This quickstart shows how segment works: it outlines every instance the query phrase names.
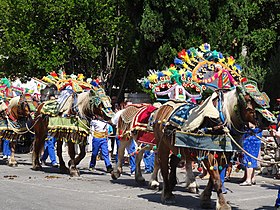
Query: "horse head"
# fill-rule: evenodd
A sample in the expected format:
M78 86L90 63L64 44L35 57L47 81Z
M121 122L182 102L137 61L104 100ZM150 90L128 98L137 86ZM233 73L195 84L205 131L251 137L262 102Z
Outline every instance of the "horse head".
M228 122L228 127L232 130L234 130L240 133L248 123L251 123L262 129L266 128L272 123L276 120L275 116L266 109L264 108L268 106L269 102L262 102L259 100L266 100L261 98L261 96L256 90L252 92L252 88L248 90L248 87L243 85L239 85L241 86L237 86L235 90L231 91L232 93L225 94L226 101L223 108L224 113L229 113L227 114Z
M50 84L52 85L49 85L45 88L40 91L41 97L40 96L40 101L43 102L51 99L51 97L55 97L59 95L59 92L57 86L54 84Z
M24 94L23 95L12 98L9 103L8 107L8 111L9 115L12 120L16 120L24 118L30 118L31 114L31 110L26 98Z
M112 110L111 100L109 96L106 95L104 90L101 88L97 88L90 90L90 107L91 111L95 117L101 118L107 121L111 119L114 115L114 113Z
M271 124L275 124L276 122L276 117L268 110L266 109L270 107L269 103L270 101L266 93L262 92L262 93L258 90L257 83L253 81L246 81L241 84L242 86L238 88L239 90L239 97L241 100L241 106L243 110L241 113L243 117L244 118L249 122L253 123L254 124L258 127L262 129L264 129L268 128Z

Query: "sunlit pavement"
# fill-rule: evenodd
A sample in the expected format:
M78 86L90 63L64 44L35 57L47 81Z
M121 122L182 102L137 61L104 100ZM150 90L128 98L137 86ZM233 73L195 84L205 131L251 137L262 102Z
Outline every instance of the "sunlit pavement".
M186 192L184 188L184 169L178 169L177 175L179 182L175 189L176 203L168 206L160 203L160 198L161 192L147 189L147 186L139 186L129 174L129 168L125 165L123 175L117 180L112 180L110 175L105 172L105 166L102 160L98 161L96 171L92 172L88 170L88 166L90 154L89 152L86 157L79 165L81 176L77 178L73 178L66 174L60 174L58 168L53 168L49 166L43 166L43 171L35 171L31 170L31 154L17 154L18 166L13 168L5 165L4 161L0 160L0 182L1 184L0 209L21 209L69 209L141 209L199 209L199 195L194 195ZM277 196L277 192L280 181L272 178L257 176L257 184L253 186L245 186L241 187L238 183L243 174L242 172L237 173L233 171L231 182L226 182L226 186L228 193L224 195L231 205L233 209L274 209L274 203ZM207 183L207 180L196 179L200 186L200 194ZM216 202L216 195L213 191L212 199L213 209ZM144 173L144 177L148 180L150 175ZM67 164L68 158L65 152L65 161Z

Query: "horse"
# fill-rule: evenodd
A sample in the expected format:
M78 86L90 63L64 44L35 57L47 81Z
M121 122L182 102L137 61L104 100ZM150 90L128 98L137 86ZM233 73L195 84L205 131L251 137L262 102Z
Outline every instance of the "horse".
M161 106L157 111L154 117L153 131L157 144L158 159L163 179L163 188L161 198L162 203L171 204L175 202L172 191L177 183L176 176L176 168L180 160L184 159L186 162L186 179L187 187L191 191L196 192L198 188L192 171L191 162L196 159L205 166L210 176L207 186L201 195L201 207L205 208L209 208L211 203L211 196L213 188L217 193L218 197L216 207L218 209L231 209L230 205L226 202L221 189L222 185L220 179L218 162L222 168L227 162L230 155L227 151L200 149L188 147L183 147L175 146L177 132L183 131L188 134L191 130L198 138L200 133L211 135L217 134L224 135L229 131L235 134L236 139L242 135L242 131L245 125L249 123L257 124L256 113L255 108L258 106L249 94L237 88L226 92L221 90L209 97L202 105L194 106L189 104L192 108L184 112L186 119L184 126L179 126L170 120L173 113L177 108L187 104L185 103L175 106L168 103ZM208 103L212 105L212 110L205 113L202 108Z
M59 159L59 165L61 172L69 172L71 176L80 176L79 170L76 167L85 156L85 148L87 141L87 136L89 131L88 122L94 117L108 120L114 115L111 109L110 98L106 96L103 89L100 88L95 90L94 89L86 92L70 94L61 104L57 104L56 100L44 102L38 106L34 121L35 141L34 140L32 159L32 170L39 170L43 169L39 160L41 152L44 146L44 144L48 131L52 132L52 135L58 138L57 145L57 155ZM68 144L68 152L70 159L68 163L69 169L66 166L62 156L62 146L64 139ZM59 108L56 117L52 117L51 113L46 112L45 108L47 104L54 105ZM76 125L74 130L67 128L67 126L62 124L69 123L75 121ZM75 143L80 145L80 153L76 158L75 149ZM59 121L61 125L57 128L55 120ZM53 127L49 129L51 123ZM62 117L66 115L68 117Z
M11 157L8 161L8 166L17 166L17 162L15 159L15 154L16 144L18 140L22 139L24 140L29 132L28 124L30 124L32 120L31 113L35 108L34 104L36 104L33 99L29 94L22 94L11 99L8 103L8 105L4 102L1 103L1 112L0 116L2 133L1 134L1 139L5 139L10 140L11 150Z
M149 117L156 111L159 106L158 105L154 106L150 104L132 104L119 111L115 114L116 119L112 120L117 122L117 135L122 138L120 140L120 145L118 149L118 162L115 166L114 170L111 174L112 179L117 180L122 172L122 164L124 157L124 152L125 148L131 144L131 141L135 140L137 145L139 149L134 153L136 156L136 161L135 180L138 184L142 185L146 182L142 174L140 164L145 150L152 150L155 144L153 140L153 136L152 131L147 131L147 125ZM157 153L155 153L154 170L152 174L151 179L149 182L149 187L154 189L159 187L157 176L159 168L159 165L157 159ZM145 142L146 146L141 148L141 140L138 138L145 138ZM147 140L150 139L150 142ZM145 134L149 134L145 136Z

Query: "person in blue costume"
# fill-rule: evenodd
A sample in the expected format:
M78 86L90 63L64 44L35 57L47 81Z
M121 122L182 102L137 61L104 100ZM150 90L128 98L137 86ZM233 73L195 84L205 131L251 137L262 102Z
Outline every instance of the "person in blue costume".
M46 161L49 155L49 157L51 161L51 165L54 167L58 167L58 165L56 159L55 147L56 139L55 137L51 136L48 133L48 140L45 141L44 152L41 158L41 162L44 164L46 164Z
M111 133L111 131L110 124L104 121L102 121L98 119L94 119L92 120L91 121L91 130L93 134L92 143L92 154L89 166L89 170L94 171L95 169L96 164L96 160L99 150L101 149L102 156L107 170L107 173L111 173L113 170L109 154L108 145L108 135L110 135L109 130L109 128Z
M253 156L254 157L249 156L248 154L244 153L243 162L246 168L245 170L245 174L246 180L239 185L242 186L248 186L255 185L256 183L255 174L255 170L258 166L256 158L257 159L258 158L260 150L261 144L262 130L251 123L249 123L248 129L247 129L245 134L243 136L243 147L246 152Z
M10 158L11 154L10 141L6 139L3 139L2 143L3 141L3 160L6 160Z
M154 168L154 161L155 155L153 151L154 150L145 150L144 153L143 160L145 165L145 169L144 173L147 174L149 174L153 172Z

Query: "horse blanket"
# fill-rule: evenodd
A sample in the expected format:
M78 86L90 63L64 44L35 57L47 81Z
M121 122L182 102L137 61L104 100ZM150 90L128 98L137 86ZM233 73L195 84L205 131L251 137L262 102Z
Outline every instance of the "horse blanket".
M70 118L62 117L49 117L49 122L48 126L50 134L55 137L59 140L64 141L66 142L71 141L76 144L86 144L87 142L87 137L89 134L89 123L88 121L83 119L79 119L75 117L68 117Z
M156 144L153 132L149 132L147 129L147 128L151 114L157 109L156 107L152 105L148 105L140 109L137 113L133 119L131 127L131 130L137 130L137 140L142 143L149 144Z
M175 146L180 147L190 148L203 150L216 151L222 151L227 152L238 151L239 149L236 145L232 143L231 139L227 136L225 135L214 135L204 134L202 135L200 134L177 131L175 135ZM242 145L240 141L238 145Z

